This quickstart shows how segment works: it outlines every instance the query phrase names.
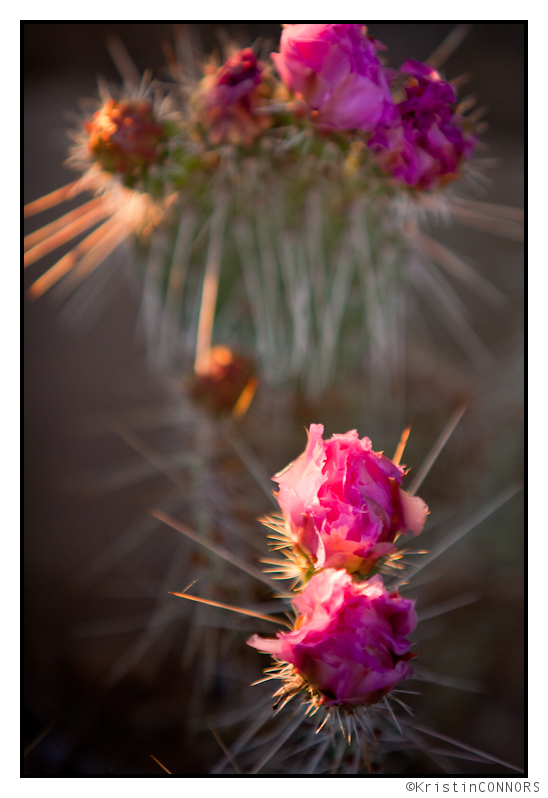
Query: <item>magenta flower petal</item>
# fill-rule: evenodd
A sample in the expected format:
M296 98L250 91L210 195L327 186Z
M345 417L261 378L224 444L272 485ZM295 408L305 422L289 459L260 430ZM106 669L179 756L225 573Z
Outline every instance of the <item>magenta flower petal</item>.
M281 658L282 645L282 641L278 639L265 639L256 634L247 640L247 644L264 652L269 653L278 658Z
M378 124L385 123L392 117L394 104L383 68L377 56L375 44L366 37L361 26L357 24L298 24L286 25L281 38L279 54L273 54L273 59L282 80L292 91L301 95L311 110L318 112L317 123L323 129L340 130L358 129L370 131Z
M400 72L409 76L404 85L406 98L396 106L397 115L387 123L378 125L368 144L377 157L379 166L400 182L418 189L433 189L457 178L461 163L471 156L478 141L469 122L455 111L456 94L452 85L442 80L436 70L426 64L410 60L401 67Z
M369 572L377 559L390 553L397 533L419 533L423 528L428 509L420 498L407 496L399 487L403 479L404 469L396 465L381 453L373 452L371 441L366 437L360 440L356 430L332 436L327 442L323 440L323 426L313 424L310 428L307 447L300 457L273 479L280 485L277 498L286 520L288 532L295 545L311 557L316 567L346 568L350 572Z
M276 640L260 638L257 634L248 640L249 645L293 665L296 671L319 696L319 702L325 705L355 706L376 703L400 681L410 677L413 671L408 661L412 657L407 636L415 628L417 621L413 600L402 598L396 593L388 593L379 575L361 583L355 583L349 574L342 570L327 569L312 578L304 590L292 601L299 614L295 631L278 634Z

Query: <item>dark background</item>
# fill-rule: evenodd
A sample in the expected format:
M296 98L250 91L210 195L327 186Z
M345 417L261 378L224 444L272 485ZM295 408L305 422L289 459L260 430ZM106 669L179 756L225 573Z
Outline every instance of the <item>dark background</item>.
M73 589L73 575L141 514L160 487L157 483L95 497L66 491L67 477L94 469L98 471L128 457L127 445L113 436L84 434L82 420L100 412L154 406L163 401L162 391L146 373L141 346L134 332L139 299L122 286L114 302L89 328L69 326L50 297L25 305L25 684L24 745L29 746L44 729L50 732L25 757L25 775L160 774L148 754L153 753L177 774L205 774L217 754L209 736L200 736L198 745L186 736L184 720L176 721L164 708L180 697L172 684L149 684L133 677L108 690L102 677L126 640L75 640L74 626L93 619L147 609L149 604L111 592L111 597L82 595ZM467 575L455 579L455 589L467 589L478 575L487 583L481 604L455 611L454 625L440 632L440 644L432 660L440 669L490 683L488 695L474 696L450 689L447 699L426 690L433 703L429 719L436 727L517 764L523 764L523 618L520 501L506 509L503 524L498 516L469 549L458 550L452 563ZM67 144L66 129L81 97L96 95L96 75L119 81L103 41L113 33L121 37L140 70L163 74L162 40L171 38L172 26L161 23L32 23L24 25L25 151L24 202L29 202L73 179L62 167ZM521 381L522 279L520 245L457 227L444 233L445 240L481 264L482 273L502 288L512 300L512 312L502 318L482 308L475 314L482 332L500 357L500 369L483 402L463 436L469 440L488 417L493 428L482 463L490 469L491 496L519 475L521 431ZM520 23L478 23L444 69L448 78L471 72L468 87L488 109L487 154L501 160L484 199L520 207L523 203L524 25ZM453 27L452 23L369 24L371 34L387 45L391 65L397 66L408 56L424 61ZM453 385L447 374L438 385L408 386L425 412L437 402L451 404ZM245 45L258 36L279 39L279 25L235 23L222 26ZM205 52L216 46L215 24L197 24ZM26 276L27 285L40 274L45 264L35 264ZM457 368L457 393L471 376ZM168 547L168 533L158 532L158 547ZM462 440L453 453L456 463L466 449ZM334 432L354 425L343 416ZM471 772L508 773L495 767ZM494 558L489 541L501 543ZM292 452L301 452L303 441L299 437ZM476 638L483 652L479 657L473 648ZM459 646L467 665L456 659ZM452 492L448 481L439 491Z

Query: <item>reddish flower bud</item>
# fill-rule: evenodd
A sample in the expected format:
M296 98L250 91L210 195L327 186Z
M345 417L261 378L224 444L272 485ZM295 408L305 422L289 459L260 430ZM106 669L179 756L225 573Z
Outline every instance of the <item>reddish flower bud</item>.
M198 112L197 121L207 132L211 144L229 143L251 145L257 135L270 126L271 120L268 115L256 115L256 110L261 105L263 96L269 92L263 81L264 68L251 49L247 48L238 51L212 74L203 79L195 96L195 102Z
M151 104L144 101L123 102L111 99L106 102L100 110L95 113L91 121L85 121L84 127L88 135L88 151L91 158L99 163L105 171L118 173L128 176L140 177L149 165L161 162L165 156L165 129L155 119Z
M252 378L253 372L253 366L250 360L234 353L229 347L220 345L214 347L210 350L208 367L207 371L197 376L192 389L192 395L195 400L207 407L212 411L218 413L231 412Z

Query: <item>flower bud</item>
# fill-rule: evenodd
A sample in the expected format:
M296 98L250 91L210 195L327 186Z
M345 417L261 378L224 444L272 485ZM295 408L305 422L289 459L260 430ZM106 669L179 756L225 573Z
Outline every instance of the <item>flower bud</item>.
M334 435L327 442L322 439L323 425L311 424L307 448L301 456L288 467L273 478L280 486L277 498L286 520L287 531L296 546L312 558L316 568L329 567L344 568L351 572L370 573L378 559L390 553L397 534L411 532L416 535L422 531L428 511L426 504L418 497L411 497L400 488L405 469L396 465L381 453L373 452L371 441L366 437L360 440L355 429L343 435Z
M342 130L359 129L371 132L376 125L385 123L392 115L394 104L382 66L376 54L376 45L365 36L363 27L358 24L323 24L286 24L281 38L279 54L272 54L272 58L283 81L297 96L301 96L310 108L319 127L330 130Z
M335 705L348 708L376 703L401 680L409 678L414 671L408 661L413 657L407 637L416 627L417 619L413 600L400 597L397 592L388 593L379 574L361 583L353 582L351 576L343 570L328 569L313 576L303 591L292 600L298 614L294 631L277 633L277 639L265 639L254 634L248 641L249 645L272 655L278 660L291 664L310 690L315 702L327 706Z
M247 48L238 51L219 68L202 80L199 88L194 97L194 102L197 109L197 122L207 133L210 143L215 145L225 142L249 146L262 131L270 127L271 119L268 115L256 115L255 111L259 108L269 88L263 83L264 69L251 49Z
M110 99L96 112L91 120L84 123L84 128L88 135L87 149L91 158L100 164L105 171L119 173L129 177L142 177L149 165L162 162L167 154L165 143L166 135L164 127L155 119L151 103L141 100L124 102Z
M234 353L229 347L220 345L210 349L207 370L197 375L191 392L194 399L214 413L231 412L253 377L253 364L249 359Z

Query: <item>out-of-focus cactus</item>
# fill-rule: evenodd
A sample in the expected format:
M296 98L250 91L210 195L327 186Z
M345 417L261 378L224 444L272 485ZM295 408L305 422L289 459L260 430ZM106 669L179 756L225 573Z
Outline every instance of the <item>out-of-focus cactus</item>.
M102 219L102 224L33 284L29 293L36 298L62 278L61 290L70 291L128 237L142 242L132 255L143 275L143 315L151 368L169 374L193 360L199 374L215 341L253 355L260 376L270 385L289 385L316 402L334 381L364 370L368 394L381 408L387 396L395 402L402 396L406 342L405 298L410 289L425 295L467 355L479 366L491 359L442 274L446 270L492 303L504 303L504 296L478 273L420 231L427 218L465 217L466 201L443 187L475 168L470 158L477 142L476 124L457 103L455 89L431 66L410 60L397 71L384 66L378 52L384 48L356 24L286 25L273 64L259 59L252 49L231 50L224 64L207 63L202 79L187 75L183 63L171 63L175 81L170 90L144 79L140 87L127 84L117 100L103 86L101 106L77 133L69 165L84 172L74 183L26 207L29 214L87 190L96 197L51 225L30 235L26 243L28 265Z

